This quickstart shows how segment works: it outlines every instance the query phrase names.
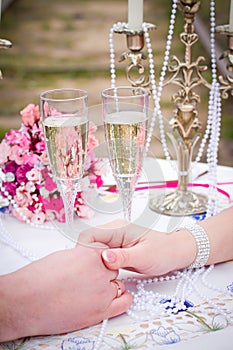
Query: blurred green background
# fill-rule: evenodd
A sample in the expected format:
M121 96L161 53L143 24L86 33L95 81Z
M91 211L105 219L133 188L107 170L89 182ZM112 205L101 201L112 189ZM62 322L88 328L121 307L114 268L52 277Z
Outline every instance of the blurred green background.
M58 0L54 1L42 0L14 0L2 15L0 27L0 37L10 40L14 45L10 50L0 50L0 65L4 78L0 83L0 139L10 128L19 128L21 121L19 111L30 103L38 104L40 92L51 88L68 87L76 87L88 90L89 94L89 105L100 104L100 94L102 89L110 86L109 61L109 31L114 22L127 21L127 0ZM157 79L163 61L171 4L171 0L144 0L144 21L156 24L157 29L151 33ZM219 163L233 166L233 100L231 96L228 100L223 100L221 139L219 151ZM178 11L171 54L177 55L181 60L184 55L184 48L179 39L179 34L182 30L183 24L182 17ZM216 25L229 23L229 15L230 0L224 0L225 7L222 2L216 0ZM164 90L162 98L162 108L164 115L167 119L171 118L174 107L171 101L171 96L175 89L169 87ZM208 106L208 90L203 88L198 91L201 96L201 102L199 108L199 115L205 125ZM208 32L209 14L209 1L202 0L199 15ZM127 49L124 35L115 34L115 38L117 58ZM127 85L125 77L125 70L126 62L117 63L117 83ZM209 53L200 40L195 46L194 57L204 55L209 66ZM227 48L226 37L216 35L217 43L223 52ZM158 148L155 152L156 156L164 156ZM207 75L210 80L210 72Z

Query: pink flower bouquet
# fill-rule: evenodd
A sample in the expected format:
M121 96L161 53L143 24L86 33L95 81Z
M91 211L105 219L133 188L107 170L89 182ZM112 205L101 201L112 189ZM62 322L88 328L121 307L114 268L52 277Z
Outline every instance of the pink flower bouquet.
M22 221L38 223L42 223L55 219L61 222L65 221L65 214L62 200L52 176L48 164L47 153L45 147L44 136L40 119L39 106L30 103L27 107L20 112L22 119L22 124L19 130L12 130L6 134L0 145L0 181L1 185L0 192L1 196L8 200L8 211ZM87 177L90 183L98 187L102 185L102 176L105 171L102 159L96 158L92 148L98 146L98 141L93 134L97 129L94 123L90 123L88 142L88 151L85 170L85 177ZM89 217L94 213L84 203L84 196L83 192L78 192L75 202L75 214L80 217Z

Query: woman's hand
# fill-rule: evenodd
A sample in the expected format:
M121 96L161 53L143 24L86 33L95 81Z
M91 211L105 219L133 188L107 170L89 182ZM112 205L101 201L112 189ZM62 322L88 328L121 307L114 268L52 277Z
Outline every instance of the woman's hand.
M127 268L134 271L148 275L162 275L174 270L182 269L191 265L195 259L197 252L197 245L195 240L189 230L183 229L170 233L160 232L142 227L134 224L130 224L122 220L116 220L98 228L93 228L82 232L80 236L80 241L84 243L101 242L115 249L104 250L102 254L103 259L107 267L111 269ZM233 205L218 214L201 221L199 224L205 231L210 241L210 254L206 265L219 263L233 259Z
M77 248L57 252L30 264L17 271L5 276L0 276L0 341L5 341L15 339L20 337L37 335L56 334L72 331L96 324L104 319L112 317L125 312L129 307L132 301L131 295L126 291L122 282L118 281L122 293L119 297L117 285L115 281L119 272L115 269L111 271L105 267L101 258L101 249L99 249L77 245Z
M190 265L195 258L196 250L195 242L191 235L183 230L170 234L149 229L134 224L130 224L123 220L116 220L100 227L88 229L82 232L79 239L80 243L85 244L91 244L99 242L106 244L111 248L103 251L102 256L106 266L113 270L123 268L151 276L158 275L162 275L174 270L180 269Z

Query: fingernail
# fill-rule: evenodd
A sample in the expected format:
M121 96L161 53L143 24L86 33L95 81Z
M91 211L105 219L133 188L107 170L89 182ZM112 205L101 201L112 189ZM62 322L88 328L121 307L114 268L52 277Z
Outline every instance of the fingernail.
M116 261L116 256L113 252L109 250L106 250L102 252L102 256L105 261L111 263L117 262Z

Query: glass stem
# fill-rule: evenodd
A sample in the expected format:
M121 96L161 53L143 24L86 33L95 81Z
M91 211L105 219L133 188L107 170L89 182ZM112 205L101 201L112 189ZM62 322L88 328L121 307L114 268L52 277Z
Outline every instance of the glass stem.
M131 222L132 204L132 199L134 191L133 189L127 186L120 186L123 184L119 185L118 186L118 187L122 201L123 207L123 211L124 219L128 221L129 222Z
M76 181L78 180L68 180L62 181L64 180L58 180L58 187L61 194L64 206L65 212L65 218L67 226L67 227L71 228L74 218L74 204L78 189L79 189L79 182Z

